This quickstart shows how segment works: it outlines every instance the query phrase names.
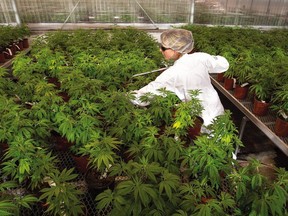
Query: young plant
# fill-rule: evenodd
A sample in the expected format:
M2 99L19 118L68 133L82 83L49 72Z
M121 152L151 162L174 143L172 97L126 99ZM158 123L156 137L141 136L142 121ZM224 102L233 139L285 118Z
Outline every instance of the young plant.
M275 69L269 67L266 62L267 62L267 57L269 60L270 56L264 55L257 61L259 61L258 65L254 67L253 73L248 74L248 80L251 84L249 89L252 94L253 92L257 99L263 101L270 102L272 93L275 90L277 78L276 76Z
M106 172L110 167L114 165L119 158L117 157L119 157L116 153L119 149L121 142L114 138L105 134L100 133L95 131L92 135L92 136L89 142L79 148L79 154L89 157L89 161L88 165L93 169L94 169L102 174Z
M74 153L78 154L78 148L88 143L95 131L97 131L102 127L102 122L99 116L100 109L101 105L98 103L92 103L84 97L78 100L71 99L66 103L60 106L53 119L53 121L55 124L54 130L62 136L66 138L69 142L75 144L72 146Z
M153 213L161 213L166 215L170 215L175 205L177 197L172 194L176 192L180 182L178 176L169 172L158 163L154 162L150 163L148 159L143 157L137 162L129 161L127 165L119 166L120 169L115 169L111 168L114 174L123 172L127 175L128 179L117 184L113 191L108 189L96 197L96 201L98 201L97 208L102 209L112 206L111 214L113 215L117 212L123 215L149 215Z
M3 167L2 169L5 176L10 176L14 180L20 183L26 182L32 189L39 188L43 183L44 179L49 173L54 171L56 168L55 164L56 162L55 156L53 156L45 150L39 146L40 144L35 141L31 139L26 139L21 136L15 136L15 139L9 143L9 148L6 152L3 159L4 162L2 163Z
M78 191L75 185L69 181L76 179L77 174L73 174L73 169L66 170L66 167L63 171L56 170L48 175L47 181L50 186L41 190L41 195L38 199L42 200L48 204L48 208L47 208L46 212L55 215L67 215L76 216L84 214L83 209L80 198L79 196L83 193L79 190Z
M5 181L7 182L2 182L0 185L0 190L1 194L0 199L0 214L4 216L10 216L14 215L19 216L21 208L26 208L31 209L31 205L38 201L38 199L30 194L19 195L13 191L19 189L19 184L18 186L16 182L10 181Z
M31 35L31 31L27 25L26 24L22 24L20 25L15 27L18 31L18 39L23 39L27 38Z
M272 96L272 102L271 109L277 112L278 116L279 116L286 121L288 121L288 83L284 84L277 89L275 91L273 95Z
M194 215L217 215L219 216L228 214L230 215L237 212L236 202L234 200L232 195L226 192L222 191L215 190L209 183L207 179L199 180L196 179L192 181L184 184L180 186L178 195L182 198L179 206L182 207L176 212L186 212ZM183 215L181 214L172 214L175 215Z
M231 188L236 189L235 194L235 200L239 207L239 213L242 215L283 215L283 216L287 214L287 205L288 195L287 190L288 172L283 168L275 168L274 173L276 179L270 179L261 172L261 167L264 165L256 159L250 159L248 165L243 167L238 168L237 172L234 172L229 175L230 176Z
M16 84L14 83L10 77L7 69L3 67L0 67L0 94L3 95L7 95L7 97L13 97L15 92L14 92Z
M141 129L147 125L151 124L151 115L147 115L145 111L140 109L136 109L136 107L131 103L129 95L124 94L126 93L115 91L105 91L99 96L101 105L102 103L101 113L103 125L103 129L111 136L118 138L119 140L123 140L123 147L132 142L140 139L141 133L144 131ZM133 131L133 133L127 133L127 131Z
M182 161L181 166L186 168L185 172L192 178L202 179L206 178L212 186L216 188L220 187L221 181L221 175L225 174L232 172L233 164L234 160L232 157L235 147L243 144L242 143L237 136L237 131L235 125L230 119L231 113L227 111L222 115L217 117L209 127L210 133L201 135L194 141L194 145L190 146L183 150L182 157Z
M158 94L148 93L147 93L140 98L141 102L143 102L149 104L149 106L147 106L147 113L151 114L153 123L153 125L160 127L160 126L171 125L171 124L173 120L172 116L173 114L172 112L174 108L175 104L180 103L180 101L176 95L176 94L165 89L159 89L157 93Z
M230 61L229 60L231 71L232 69L235 73L234 78L236 78L236 83L239 85L248 84L248 76L252 73L254 72L254 67L253 63L255 58L256 58L254 54L253 56L253 50L247 50L242 53L239 54L234 60Z
M176 134L177 136L186 135L189 128L194 126L197 118L201 116L203 109L203 107L199 98L198 97L201 92L198 90L193 90L189 91L189 99L186 101L180 103L175 106L174 121L173 126L176 130Z
M22 110L20 105L16 104L12 98L9 98L4 95L0 95L0 112L1 116L0 123L0 141L5 142L12 140L13 140L14 136L15 136L15 132L17 132L25 134L30 137L30 130L26 128L21 131L19 126L21 125L21 121L26 118L23 114Z

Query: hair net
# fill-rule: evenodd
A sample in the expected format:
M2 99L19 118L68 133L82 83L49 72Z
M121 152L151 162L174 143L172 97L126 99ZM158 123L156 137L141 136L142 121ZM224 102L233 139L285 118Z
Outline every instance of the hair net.
M169 48L180 53L188 53L192 51L194 47L194 43L193 39L192 32L184 29L172 29L163 32L160 37L162 46L166 48Z

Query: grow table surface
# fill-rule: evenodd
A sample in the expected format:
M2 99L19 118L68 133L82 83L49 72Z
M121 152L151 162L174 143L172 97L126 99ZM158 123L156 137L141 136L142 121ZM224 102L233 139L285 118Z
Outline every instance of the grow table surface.
M282 152L288 156L288 137L280 137L275 134L274 129L276 117L275 113L272 113L270 110L267 115L263 116L257 116L252 113L253 105L253 103L250 97L246 97L245 99L236 99L233 95L233 90L226 90L224 87L224 83L220 82L218 82L216 78L218 74L211 74L211 81L214 87L217 89L228 99L245 115L242 121L239 132L240 136L244 133L243 132L245 128L246 120L250 120L278 147Z
M10 59L7 59L4 63L0 63L0 67L6 68L10 68L12 64L15 57L14 57ZM19 52L26 54L29 52L30 52L31 48L32 47L27 47L29 48L25 48L25 49Z

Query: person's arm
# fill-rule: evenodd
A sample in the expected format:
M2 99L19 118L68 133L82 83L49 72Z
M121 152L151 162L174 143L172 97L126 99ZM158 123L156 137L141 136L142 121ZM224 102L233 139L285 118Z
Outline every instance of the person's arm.
M171 83L171 79L169 77L169 69L167 69L167 70L157 77L156 79L140 89L132 92L135 97L135 99L130 101L132 102L132 103L139 106L146 106L150 104L146 102L142 102L140 99L140 97L147 93L151 93L157 95L161 94L160 93L158 90L158 89L165 88L169 87Z

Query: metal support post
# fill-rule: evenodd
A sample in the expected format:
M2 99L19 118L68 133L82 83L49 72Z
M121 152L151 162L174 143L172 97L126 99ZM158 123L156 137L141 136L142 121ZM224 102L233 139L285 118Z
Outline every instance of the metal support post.
M240 125L239 134L239 139L242 140L243 135L244 131L247 121L249 121L249 117L248 119L246 116L244 116L241 121ZM240 150L238 145L235 150L235 153L234 153L237 157L237 155L239 152Z

